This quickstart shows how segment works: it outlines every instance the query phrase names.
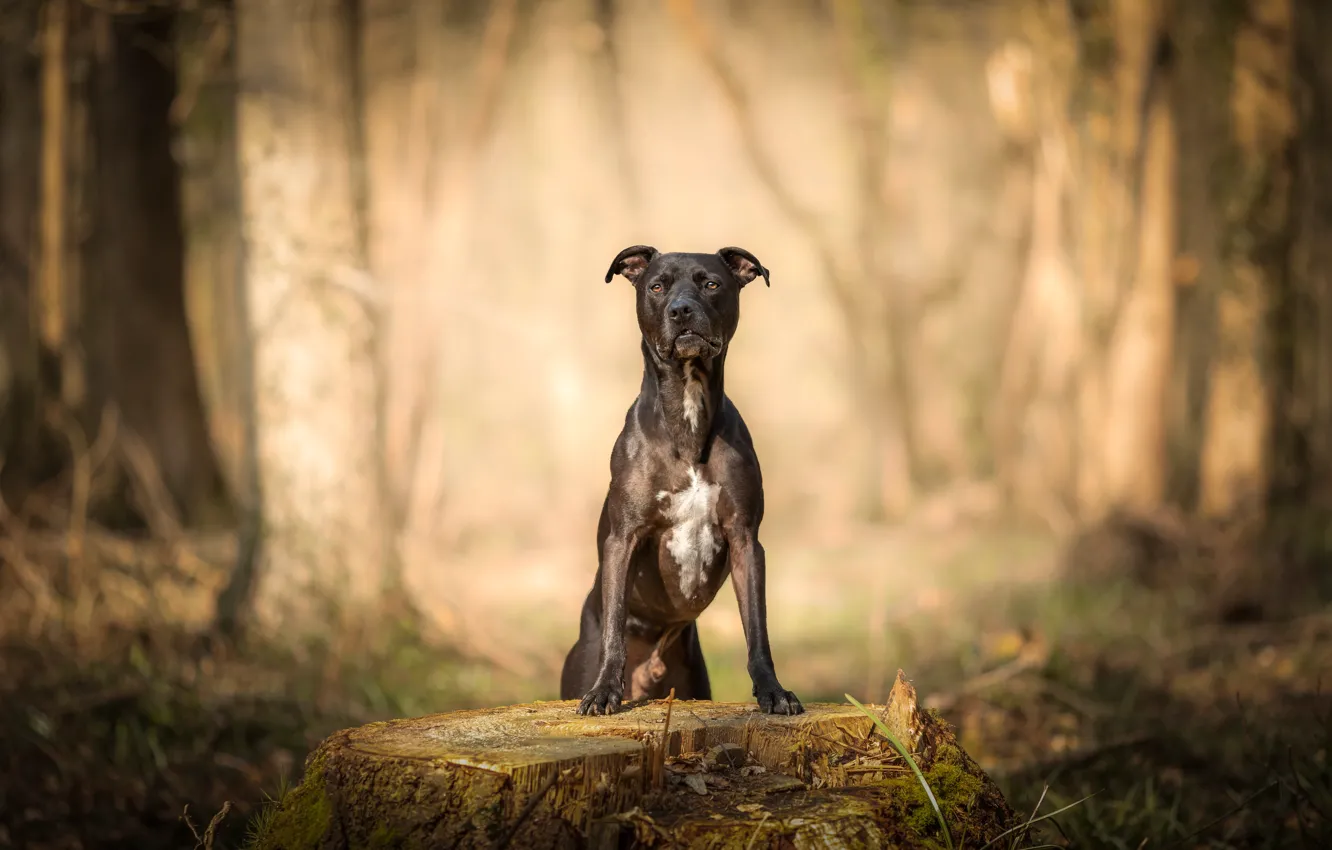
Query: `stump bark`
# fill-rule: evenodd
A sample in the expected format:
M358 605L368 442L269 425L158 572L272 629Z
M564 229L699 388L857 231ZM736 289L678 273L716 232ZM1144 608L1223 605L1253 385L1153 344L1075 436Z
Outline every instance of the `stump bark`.
M941 828L914 773L866 715L850 705L813 704L800 717L763 716L754 704L658 700L636 703L609 717L578 717L574 701L544 702L375 723L331 735L307 760L304 781L262 817L255 846L261 850L306 850L310 848L703 848L943 848ZM943 811L955 846L978 847L1016 823L998 787L960 747L944 720L919 707L914 689L900 672L886 704L869 706L913 753Z

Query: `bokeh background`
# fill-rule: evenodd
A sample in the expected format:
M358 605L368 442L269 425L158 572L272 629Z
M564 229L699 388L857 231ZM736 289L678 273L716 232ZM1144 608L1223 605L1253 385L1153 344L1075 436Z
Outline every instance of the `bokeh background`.
M1332 809L1332 704L1322 690L1332 624L1328 494L1332 432L1332 10L1316 0L949 0L8 0L0 5L0 846L185 847L217 812L217 846L235 846L330 730L374 719L556 697L559 670L596 568L594 535L612 444L641 376L632 287L603 273L627 244L696 252L742 245L772 270L772 287L747 287L726 386L755 436L766 483L770 626L779 674L804 700L880 699L902 667L1019 806L1053 808L1098 793L1047 824L1047 840L1071 846L1325 846ZM738 612L728 586L700 622L717 700L750 700Z

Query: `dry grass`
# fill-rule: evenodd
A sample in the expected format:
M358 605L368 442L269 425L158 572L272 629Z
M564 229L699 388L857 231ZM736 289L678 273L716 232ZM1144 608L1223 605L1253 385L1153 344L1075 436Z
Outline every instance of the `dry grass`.
M207 828L216 847L238 847L248 819L256 815L267 793L298 780L305 754L329 732L375 718L414 715L517 697L522 685L442 646L425 644L410 625L387 626L352 654L337 654L330 644L285 645L266 641L251 642L243 650L209 645L197 633L162 623L144 623L132 630L104 625L94 641L86 630L77 639L48 627L39 638L9 636L0 645L0 821L0 845L61 848L96 847L173 848L192 845L190 826L182 817L186 806L207 825L210 817L229 804L229 816Z
M306 752L331 731L375 718L421 714L520 697L526 682L489 663L422 636L431 631L412 618L387 618L350 649L333 634L298 640L256 636L241 646L219 645L207 632L214 600L236 551L231 535L187 536L167 513L149 511L151 531L118 534L96 526L69 493L98 490L112 467L138 475L145 504L154 490L151 463L135 465L132 454L104 467L87 448L76 451L74 481L57 481L19 510L0 505L0 778L0 845L39 848L123 847L128 848L237 847L268 791L296 781Z

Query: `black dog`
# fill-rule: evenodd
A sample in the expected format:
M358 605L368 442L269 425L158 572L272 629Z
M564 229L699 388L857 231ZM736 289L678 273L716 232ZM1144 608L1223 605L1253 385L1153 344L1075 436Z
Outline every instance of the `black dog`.
M630 700L665 697L672 687L681 699L711 699L711 690L695 621L713 599L728 575L732 575L748 649L748 669L759 706L766 713L801 714L804 707L777 679L768 641L765 595L765 553L757 537L764 509L760 468L748 429L722 388L727 348L738 326L740 289L760 275L770 285L768 270L748 251L728 246L715 254L667 253L642 245L621 250L610 266L605 281L620 273L634 285L645 366L640 393L629 411L611 455L611 480L597 530L598 566L595 583L582 609L579 638L567 657L561 677L561 699L581 698L579 714L608 714L617 711L627 691Z

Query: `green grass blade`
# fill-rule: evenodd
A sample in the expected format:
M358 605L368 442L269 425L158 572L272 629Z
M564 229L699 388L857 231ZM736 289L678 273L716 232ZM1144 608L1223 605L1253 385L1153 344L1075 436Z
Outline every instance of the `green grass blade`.
M849 694L845 694L846 699L871 720L880 732L898 751L911 768L924 791L940 826L948 850L954 850L954 845L943 813L929 784L918 765L906 747L902 743L880 719Z
M1054 817L1084 802L1092 797L1094 793L1086 796L1055 811L1035 818L1035 814L1024 823L1004 831L981 847L980 850L986 850L1005 837L1018 831L1027 829L1040 822Z

